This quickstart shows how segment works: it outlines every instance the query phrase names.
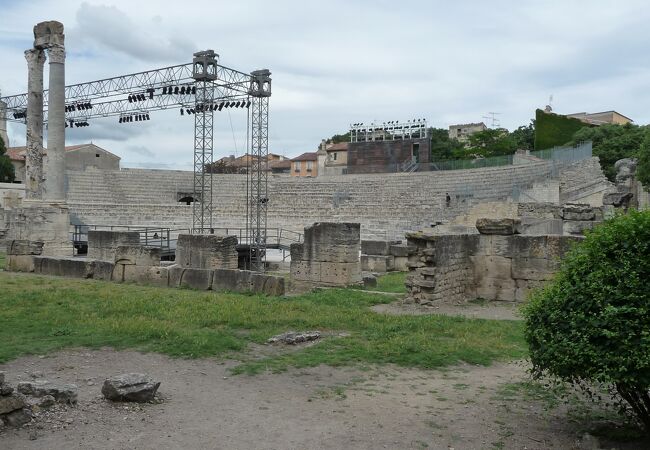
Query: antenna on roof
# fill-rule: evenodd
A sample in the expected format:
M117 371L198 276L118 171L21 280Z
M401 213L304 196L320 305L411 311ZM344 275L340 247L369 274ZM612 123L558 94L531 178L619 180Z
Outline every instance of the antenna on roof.
M502 113L498 112L490 112L486 113L489 115L485 116L481 117L488 120L490 120L490 126L491 128L495 128L500 127L500 122L496 115L500 115Z

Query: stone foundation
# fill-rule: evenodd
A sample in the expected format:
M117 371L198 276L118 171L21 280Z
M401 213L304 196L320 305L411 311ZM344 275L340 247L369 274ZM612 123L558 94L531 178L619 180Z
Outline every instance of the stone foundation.
M70 226L69 210L66 205L58 204L49 204L41 202L30 202L24 201L23 206L7 211L8 221L7 241L16 240L23 240L43 243L42 254L50 256L73 256L73 246L69 236Z
M407 233L407 243L417 249L408 261L410 271L406 281L408 292L407 301L428 305L443 303L463 303L472 298L513 302L524 301L529 291L551 279L558 268L561 259L575 242L579 242L583 237L558 235L539 236L515 234L517 226L512 220L482 219L479 228L483 234L473 234L442 235L424 232Z
M178 236L176 252L176 264L181 267L187 268L204 269L237 269L238 265L237 240L236 236L201 235L182 234Z
M117 247L128 246L140 246L140 236L138 231L116 231L94 230L88 230L88 251L87 258L115 262Z
M291 279L296 285L313 286L319 285L334 286L343 286L362 284L361 269L359 258L360 244L360 223L341 223L319 222L305 228L304 243L291 245Z

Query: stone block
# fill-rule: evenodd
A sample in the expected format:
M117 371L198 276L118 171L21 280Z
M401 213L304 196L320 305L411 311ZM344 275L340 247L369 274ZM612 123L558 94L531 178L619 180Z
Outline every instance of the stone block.
M553 261L558 261L563 258L566 253L575 245L583 240L585 236L546 236L546 252L547 258Z
M285 281L283 277L265 275L260 273L252 273L251 278L252 292L272 296L280 296L285 294Z
M495 235L512 235L517 233L517 228L519 225L519 220L511 218L503 218L499 219L489 218L479 218L476 222L476 227L480 234Z
M346 286L360 284L362 283L360 264L358 262L354 263L322 262L320 266L320 283L323 284L337 286Z
M212 285L213 271L208 269L203 269L187 268L176 265L168 266L168 285L171 287L181 287L200 290L207 290L211 289Z
M246 292L252 291L251 286L251 277L253 272L244 270L222 269L216 269L213 271L212 290L217 291Z
M544 258L515 257L512 261L512 279L533 280L548 280L552 279L554 274L557 270L559 265L559 261L555 261L551 259Z
M321 261L300 261L294 262L292 259L290 270L291 278L300 281L310 281L319 282L321 277Z
M7 255L7 259L6 266L7 270L11 271L22 272L34 272L35 268L34 261L34 256L30 255Z
M516 287L515 298L516 302L522 302L528 300L528 297L532 290L536 289L542 286L546 283L545 281L531 280L515 280Z
M391 245L389 251L390 255L397 257L407 257L412 254L416 251L416 249L407 245L397 244L399 245Z
M246 292L251 292L274 296L280 296L285 294L285 281L283 277L271 276L244 270L222 269L216 269L213 271L212 290L217 291Z
M7 255L41 255L43 248L44 243L40 241L18 240L12 240L7 243Z
M138 231L116 231L94 230L88 230L88 258L93 259L114 262L116 249L121 246L136 246L140 245L140 236Z
M584 235L585 231L593 229L596 222L590 221L565 221L563 224L563 228L564 234L575 235Z
M370 255L363 254L361 257L361 271L384 273L390 271L394 269L394 256L390 255L386 256L378 255Z
M78 258L61 258L34 256L35 266L40 274L46 275L67 277L80 278L92 278L93 273L92 266L92 261Z
M188 268L205 269L215 269L219 268L232 269L237 269L238 265L237 240L236 236L203 235L181 234L178 237L176 252L176 264L182 267Z
M92 271L93 273L92 278L94 279L106 281L111 281L112 279L115 264L108 261L92 260Z
M374 275L370 274L363 274L362 279L364 288L369 289L376 288L377 284L377 279Z
M478 255L491 255L507 257L511 257L513 253L512 242L512 236L494 235L479 235L479 242L475 254Z
M519 235L511 236L511 253L513 257L522 257L545 258L548 256L547 243L547 236Z
M394 241L370 240L361 240L361 253L367 255L391 255L391 246L398 244Z
M513 259L500 256L490 255L492 256L471 256L468 258L472 261L476 284L479 285L485 280L492 279L497 279L506 280L511 278Z
M303 244L301 243L294 243L290 245L290 251L291 261L301 261L303 256L304 248Z
M161 258L161 249L158 247L148 247L140 245L130 245L126 246L118 246L115 251L115 264L145 266L159 266Z
M562 219L541 219L530 217L522 217L520 223L517 228L519 234L532 235L560 235L563 233L562 226Z
M408 271L408 261L409 261L408 257L396 257L398 256L394 257L394 270L397 271L402 271L400 272Z
M304 236L302 260L333 262L358 262L360 250L360 223L346 223L318 222L304 229Z
M167 287L169 283L168 267L156 266L123 265L123 275L122 280L125 282L130 282L143 285L162 287Z
M560 214L563 219L567 221L592 221L595 219L595 215L594 208L587 204L566 204L562 209Z
M488 300L504 301L513 302L516 300L516 285L514 279L498 279L493 278L489 279L484 279L482 283L476 286L476 297Z

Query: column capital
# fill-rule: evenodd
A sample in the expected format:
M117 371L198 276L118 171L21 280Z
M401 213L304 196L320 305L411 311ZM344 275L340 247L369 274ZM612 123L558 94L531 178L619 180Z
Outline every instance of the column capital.
M36 64L43 66L46 59L45 52L41 49L29 49L24 52L25 57L30 67Z
M53 45L48 48L48 55L51 63L57 63L64 64L65 60L65 46L56 44L58 45Z

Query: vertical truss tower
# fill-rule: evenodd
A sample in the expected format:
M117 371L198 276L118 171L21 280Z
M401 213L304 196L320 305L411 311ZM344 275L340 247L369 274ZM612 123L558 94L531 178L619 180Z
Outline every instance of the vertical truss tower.
M212 228L213 210L213 192L212 173L208 173L207 168L213 161L213 113L214 91L213 81L217 79L217 55L211 50L196 52L193 59L193 76L196 90L194 112L194 167L193 180L194 192L192 232L196 234L210 233Z
M248 240L250 247L250 258L251 270L261 272L265 269L267 229L268 185L268 128L269 98L271 94L271 74L268 69L252 71L248 95L253 99L250 112L251 134L251 148L248 171L248 177L247 208L248 212L247 229Z

